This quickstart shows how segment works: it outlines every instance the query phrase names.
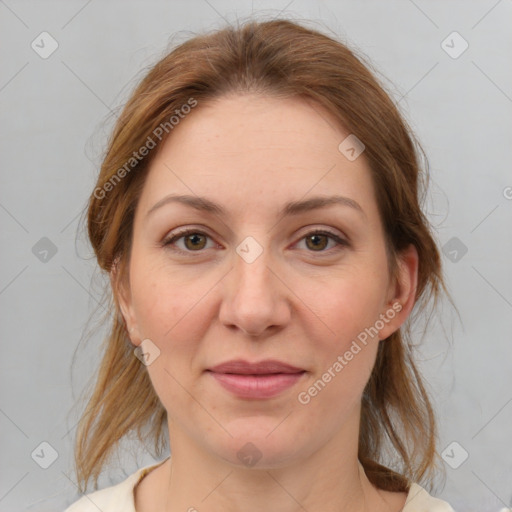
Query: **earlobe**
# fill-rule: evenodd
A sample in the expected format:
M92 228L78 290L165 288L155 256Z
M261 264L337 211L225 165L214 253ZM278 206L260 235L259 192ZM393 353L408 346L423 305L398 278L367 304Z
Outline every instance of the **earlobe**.
M384 313L388 321L383 328L379 332L379 337L381 340L385 339L395 332L406 321L414 306L416 299L416 294L418 277L419 259L418 253L415 246L411 244L399 254L397 263L398 265L398 270L396 278L390 285L389 296Z

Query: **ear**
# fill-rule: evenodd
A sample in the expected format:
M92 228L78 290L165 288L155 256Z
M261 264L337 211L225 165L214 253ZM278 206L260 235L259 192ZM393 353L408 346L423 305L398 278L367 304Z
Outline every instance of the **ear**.
M112 265L110 273L110 281L115 300L116 305L119 309L125 324L127 333L133 345L137 346L141 344L141 339L132 303L131 294L128 279L124 279L119 268L119 262L117 259L116 262Z
M388 291L388 296L385 308L381 313L380 318L384 326L379 332L379 339L384 340L400 328L400 327L406 320L414 307L416 295L418 276L419 258L417 250L415 246L411 244L398 255L398 269L396 278L390 283Z

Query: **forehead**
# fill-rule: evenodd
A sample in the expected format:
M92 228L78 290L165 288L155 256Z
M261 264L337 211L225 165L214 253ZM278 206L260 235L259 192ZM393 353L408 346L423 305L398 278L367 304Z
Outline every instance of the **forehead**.
M350 133L341 126L328 111L318 104L298 98L287 99L252 95L231 95L200 104L175 127L151 165L141 199L141 208L147 210L168 193L204 196L232 206L232 212L240 215L252 207L262 212L275 208L276 212L285 203L314 195L340 194L366 204L366 209L374 209L374 196L370 173L363 154L352 162L340 152L339 145Z

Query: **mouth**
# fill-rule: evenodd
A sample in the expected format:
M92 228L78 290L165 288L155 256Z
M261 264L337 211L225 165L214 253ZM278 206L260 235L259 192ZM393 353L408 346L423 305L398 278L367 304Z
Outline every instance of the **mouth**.
M291 388L301 380L306 370L275 360L267 360L255 363L250 363L243 360L234 360L212 367L206 371L226 390L240 398L257 399L266 399L274 397Z

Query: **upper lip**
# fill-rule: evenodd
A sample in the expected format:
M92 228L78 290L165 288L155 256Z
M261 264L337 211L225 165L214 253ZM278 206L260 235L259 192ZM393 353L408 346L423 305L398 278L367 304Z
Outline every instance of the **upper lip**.
M247 361L238 359L225 362L208 369L210 371L218 373L244 374L248 375L261 374L298 373L303 372L306 370L291 365L278 360L274 360L270 359L252 363Z

